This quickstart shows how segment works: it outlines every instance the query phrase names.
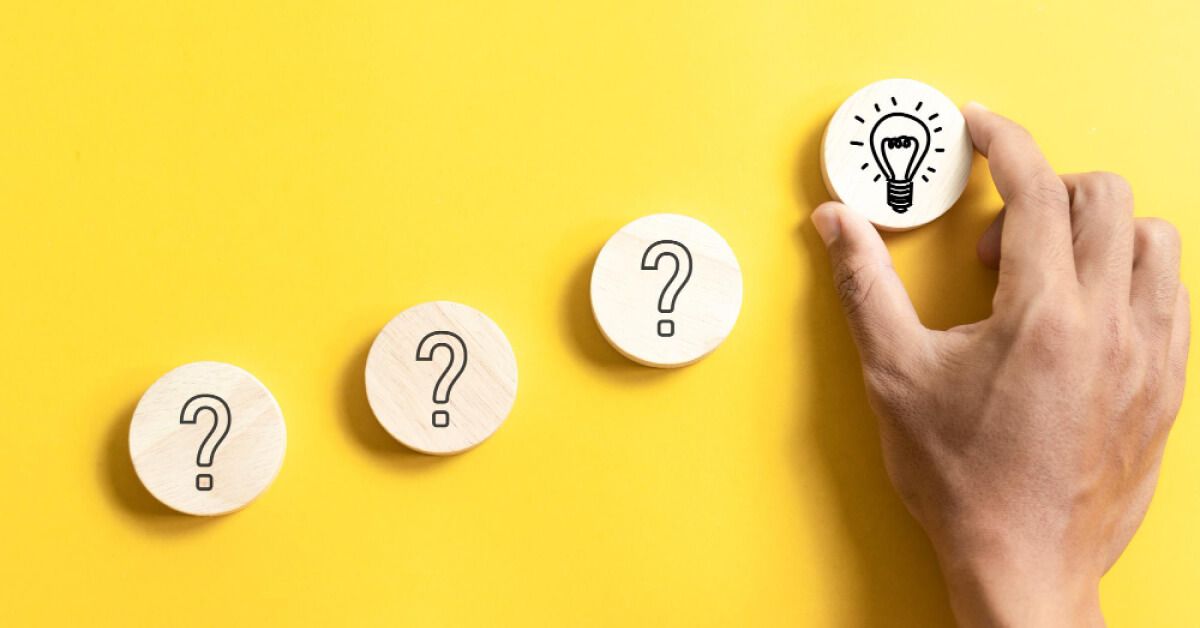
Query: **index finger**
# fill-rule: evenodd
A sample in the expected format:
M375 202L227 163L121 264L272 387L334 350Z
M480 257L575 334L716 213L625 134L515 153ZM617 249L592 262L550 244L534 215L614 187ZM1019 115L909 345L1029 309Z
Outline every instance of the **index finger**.
M1032 273L1055 273L1062 277L1074 278L1069 199L1065 186L1049 164L1029 132L1015 122L991 112L977 103L972 103L963 108L963 114L976 149L987 158L992 177L998 191L1005 203L1006 213L1001 240L1001 265L1011 267L1019 277Z

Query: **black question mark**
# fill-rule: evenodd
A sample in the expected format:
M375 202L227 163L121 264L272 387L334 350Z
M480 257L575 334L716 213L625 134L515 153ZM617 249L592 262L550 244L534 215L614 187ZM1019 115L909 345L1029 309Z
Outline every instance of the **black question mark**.
M692 257L688 247L675 240L659 240L646 247L641 263L641 270L657 270L663 257L674 259L674 271L662 289L658 301L658 311L666 315L674 312L679 295L690 279L692 272ZM657 332L659 337L672 337L676 328L672 320L664 318L658 321ZM682 280L675 282L682 275Z
M433 331L423 337L419 343L416 352L416 361L432 361L434 351L438 348L445 348L450 354L450 359L435 384L433 391L433 401L436 405L449 403L449 397L452 389L465 370L468 358L467 347L460 336L451 331ZM435 410L432 414L432 423L434 427L444 428L449 426L449 413L445 410Z
M212 467L216 452L230 431L232 419L230 408L222 398L209 394L201 394L190 397L181 410L180 424L197 424L200 413L206 411L210 412L214 418L212 426L198 448L196 463L199 467L205 468ZM212 475L207 473L196 474L195 487L197 491L212 491L214 480Z

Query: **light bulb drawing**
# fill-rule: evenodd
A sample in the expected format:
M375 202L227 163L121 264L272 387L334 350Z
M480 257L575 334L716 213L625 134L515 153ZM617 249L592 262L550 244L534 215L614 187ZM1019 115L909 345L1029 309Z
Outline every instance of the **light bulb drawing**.
M870 127L867 141L854 140L849 143L853 146L869 148L872 160L878 171L873 177L872 182L885 181L886 203L895 212L901 214L906 212L913 206L914 192L914 180L919 175L922 182L930 182L929 175L938 172L934 167L927 165L922 169L929 154L933 136L943 130L941 126L930 129L929 123L933 123L940 116L936 111L923 120L920 113L925 102L918 101L912 112L895 110L885 113L879 103L874 103L874 112L881 115ZM864 161L860 167L861 171L869 171L872 165L871 161ZM854 119L865 127L869 121L857 114ZM892 109L899 109L900 105L895 97L890 97ZM945 148L933 148L933 153L945 153Z

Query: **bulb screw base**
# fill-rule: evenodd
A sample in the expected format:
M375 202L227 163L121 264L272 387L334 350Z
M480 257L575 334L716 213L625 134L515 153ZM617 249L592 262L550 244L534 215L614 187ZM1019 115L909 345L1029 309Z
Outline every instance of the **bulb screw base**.
M913 182L910 180L906 181L900 180L887 180L887 204L897 213L904 213L912 206L913 190Z

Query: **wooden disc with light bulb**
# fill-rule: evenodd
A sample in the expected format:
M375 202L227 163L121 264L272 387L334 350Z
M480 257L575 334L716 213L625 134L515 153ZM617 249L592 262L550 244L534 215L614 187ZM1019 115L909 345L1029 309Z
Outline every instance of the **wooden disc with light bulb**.
M908 79L888 79L873 83L857 91L840 106L826 127L821 148L821 163L825 184L832 197L864 215L880 229L896 231L908 230L929 223L944 214L961 196L969 176L973 155L972 143L963 117L957 106L939 91L923 83Z

